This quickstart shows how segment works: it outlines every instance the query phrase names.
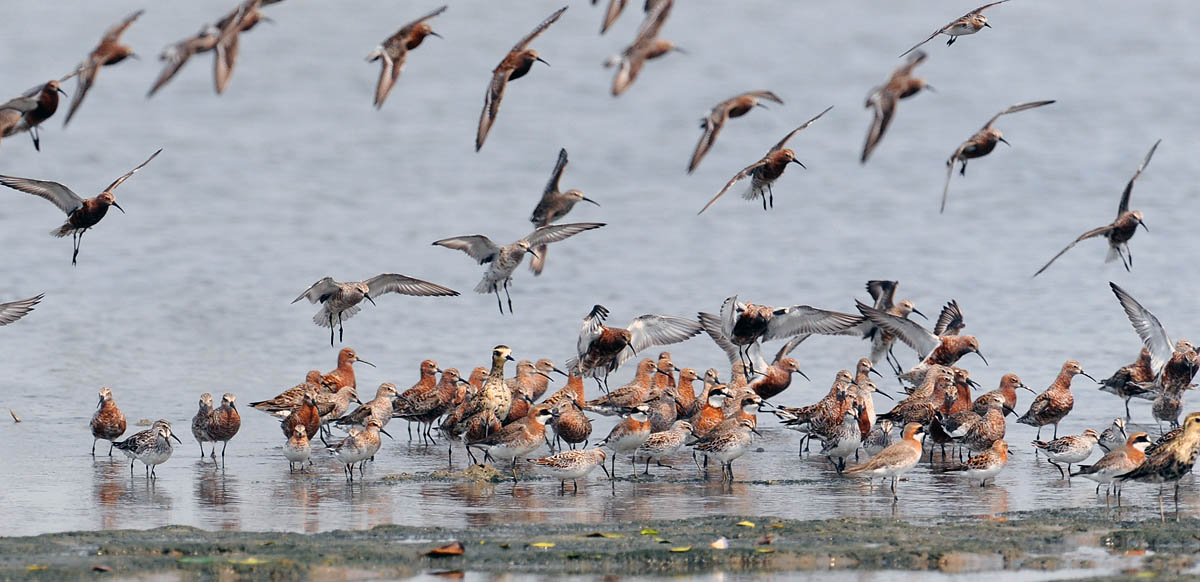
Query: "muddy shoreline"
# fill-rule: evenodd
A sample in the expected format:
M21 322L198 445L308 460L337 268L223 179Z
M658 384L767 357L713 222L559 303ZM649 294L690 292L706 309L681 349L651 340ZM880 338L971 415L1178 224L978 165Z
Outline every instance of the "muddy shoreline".
M875 519L782 520L761 516L720 516L683 520L609 524L513 525L481 529L381 526L368 530L304 534L269 532L212 532L179 525L154 529L77 532L0 539L0 579L79 580L104 576L130 578L157 573L180 579L223 578L232 575L245 579L282 580L320 579L323 573L357 571L398 578L433 571L518 572L537 574L596 574L627 573L670 575L709 572L786 572L834 569L960 572L1010 570L1096 569L1103 566L1077 550L1083 547L1097 548L1111 555L1142 556L1134 570L1170 577L1194 570L1200 545L1200 519L1172 522L1115 520L1106 510L1064 510L919 521ZM462 555L432 558L424 553L456 540L466 548ZM727 539L727 549L713 548L714 540ZM1105 574L1135 575L1129 568Z

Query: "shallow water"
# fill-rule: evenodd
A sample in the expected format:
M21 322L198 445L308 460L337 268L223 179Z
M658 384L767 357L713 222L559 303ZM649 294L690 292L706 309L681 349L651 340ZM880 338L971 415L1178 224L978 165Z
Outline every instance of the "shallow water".
M347 484L333 461L320 459L311 474L288 474L274 420L249 408L223 467L200 461L186 429L200 392L235 392L242 404L272 396L336 357L308 306L290 300L324 274L351 280L393 270L463 290L457 299L384 298L347 323L346 343L380 367L359 369L363 395L385 380L408 387L424 357L465 371L484 362L492 345L506 342L519 358L572 356L579 321L596 302L608 306L617 324L643 313L715 311L727 295L778 306L799 303L850 311L867 278L890 278L929 315L955 297L992 366L969 356L962 362L988 390L1010 370L1041 390L1069 357L1100 379L1133 358L1140 344L1105 283L1117 280L1159 316L1170 332L1186 336L1200 318L1193 257L1199 111L1189 105L1200 75L1196 14L1179 1L1129 8L1117 1L1009 4L988 11L994 28L949 47L934 42L920 71L939 91L906 100L868 167L856 162L870 116L860 99L899 63L894 56L967 7L955 2L876 3L884 19L853 2L830 5L747 1L736 12L713 0L679 3L662 33L692 51L650 63L630 93L614 101L600 62L635 34L635 10L605 37L595 35L601 11L579 1L534 45L552 64L513 84L486 147L477 155L470 147L487 74L513 41L561 3L459 1L433 23L446 40L422 44L381 112L369 106L378 69L360 60L382 38L427 7L355 0L341 5L291 0L267 9L276 22L244 35L235 76L224 97L212 95L208 57L197 58L152 100L143 97L158 70L155 52L228 9L224 1L151 8L124 38L146 57L105 69L69 128L48 121L40 154L20 135L0 143L0 173L57 180L89 196L160 147L166 151L116 193L124 209L87 234L78 268L69 266L69 243L45 235L62 217L43 201L13 191L0 197L0 296L5 300L46 292L46 299L28 319L0 330L3 402L25 422L0 424L4 536L93 528L139 528L178 523L210 528L316 531L391 523L483 526L514 521L665 519L708 513L768 514L801 519L856 515L923 517L1102 504L1087 480L1069 486L1031 452L1029 426L1010 426L1014 457L994 486L982 488L919 468L902 486L899 506L880 488L837 478L822 460L795 457L796 436L764 418L762 449L736 462L733 489L699 479L683 458L668 482L618 482L614 490L597 476L566 497L548 480L494 484L381 480L384 475L443 469L445 449L408 446L398 424L363 483ZM572 154L562 185L581 188L604 206L578 208L568 219L608 221L609 226L555 246L542 278L521 270L512 287L516 316L498 316L492 298L470 293L482 269L457 252L429 246L431 240L479 231L507 241L521 236L560 146ZM25 3L9 6L0 84L10 95L64 73L93 46L103 29L141 3ZM186 444L151 483L121 462L89 457L87 423L101 385L110 386L131 419L172 419ZM1036 280L1029 276L1077 233L1111 220L1122 188L1155 138L1163 142L1132 198L1152 230L1135 238L1136 271L1103 262L1103 242L1083 242ZM784 133L832 103L836 108L790 143L809 170L792 169L779 183L772 213L730 195L699 218L693 215L739 168L755 160ZM1044 98L1060 102L998 123L1014 146L972 163L966 179L955 176L947 212L936 214L947 155L995 112L1012 103ZM694 123L711 105L739 91L772 88L788 103L731 122L695 175L682 173L698 134ZM815 338L794 353L814 382L799 381L777 401L791 406L816 401L838 369L851 366L867 346L850 338ZM1107 425L1121 404L1082 379L1063 434ZM723 355L705 338L671 348L680 367L726 367ZM1152 515L1153 487L1129 485L1126 500ZM1183 488L1184 514L1200 513L1196 488ZM738 43L714 44L716 14ZM1134 421L1150 421L1149 403L1137 402Z

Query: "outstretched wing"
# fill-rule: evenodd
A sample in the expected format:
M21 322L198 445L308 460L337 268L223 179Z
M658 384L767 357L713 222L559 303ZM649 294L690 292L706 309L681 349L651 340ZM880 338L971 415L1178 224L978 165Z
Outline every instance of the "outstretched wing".
M943 192L939 213L943 213L945 208L948 197L948 193L951 180L954 170L954 165L968 145L972 142L973 138L961 143L947 162L947 175Z
M440 285L403 275L391 273L384 273L363 281L367 284L371 296L375 297L387 293L396 293L414 296L458 296L458 292Z
M695 321L678 317L661 315L647 314L635 318L627 327L631 335L631 346L635 352L640 352L652 346L673 344L684 341L698 334L702 331L701 325Z
M858 309L866 318L879 327L894 334L903 342L913 348L922 360L941 344L940 338L913 321L892 315L856 301Z
M378 50L378 57L382 61L380 75L377 84L377 88L375 93L374 104L375 108L381 108L383 104L398 78L403 61L407 52L402 45L399 49L399 53L401 61L397 63L386 50Z
M977 14L982 12L986 9L999 4L1009 1L1010 0L997 0L999 1L989 3L977 8L963 17L968 16L973 14Z
M799 132L806 128L834 107L830 106L824 110L787 134L768 151L771 152L781 150L789 139Z
M656 37L667 18L673 3L670 0L665 2L661 2L651 8L640 27L632 45L634 47L640 46L650 41Z
M730 99L723 103L723 105L728 106L734 101L742 97L747 96L755 97L755 98L768 100L780 104L784 103L782 99L772 92L767 90L757 90L755 91L751 91Z
M580 331L577 343L577 352L580 359L587 351L593 341L600 337L603 332L604 327L603 323L609 312L603 305L594 305L593 309L584 319Z
M721 109L719 105L709 116L703 119L703 132L697 144L692 157L689 162L688 173L693 172L703 158L711 148L717 136L727 119L727 110Z
M339 289L337 284L332 278L327 276L317 281L290 303L295 303L302 299L307 299L312 303L323 303L336 293Z
M528 242L531 247L535 247L563 240L577 234L585 231L602 227L606 223L590 222L582 223L553 224L537 228L523 239Z
M568 162L568 156L566 148L561 148L558 157L556 164L543 192L542 202L545 202L555 193L560 191L560 180L563 173Z
M899 58L902 58L915 50L921 46L927 43L941 33L947 28L944 26L936 30L932 33L925 39L918 43L914 45L899 56Z
M1148 164L1158 146L1162 141L1160 138L1152 147L1138 168L1133 176L1129 181L1123 192L1119 205L1118 212L1118 217L1129 210L1129 203L1132 190L1134 183Z
M1105 236L1113 230L1114 226L1111 224L1095 228L1084 233L1070 243L1052 258L1033 275L1035 277L1044 271L1056 260L1072 248L1079 242L1087 239L1099 236Z
M412 32L415 27L424 22L443 13L448 7L444 5L419 18L408 23L399 30L399 31L387 40L392 41L401 41L406 39Z
M869 130L860 159L860 163L865 163L885 133L891 122L897 102L897 96L886 90L880 90L868 100L867 106L873 106L874 113L872 125Z
M53 203L64 212L69 215L83 205L83 200L68 188L60 183L0 175L0 184L23 192L41 197Z
M481 264L488 262L494 259L501 249L485 235L467 235L465 236L453 237L439 240L432 243L433 245L440 246L462 251L466 253Z
M480 150L496 118L512 69L498 69L493 74L493 78L485 95L485 102L482 111L477 131L476 144L476 151Z
M567 10L568 6L565 6L556 11L539 24L536 28L518 42L512 49L514 51L520 51L525 49L528 45L531 42L551 25L559 19L563 13Z
M604 34L611 26L619 16L624 9L628 1L629 0L610 0L606 10L604 20L602 23L601 34Z
M775 310L763 336L763 341L792 336L802 333L807 334L841 335L862 322L862 317L854 315L814 308L806 305L796 305Z
M935 324L934 330L934 334L939 337L957 335L965 326L965 320L956 300L950 300L943 308Z
M998 118L1004 115L1018 112L1055 103L1055 100L1045 100L1041 101L1029 102L1008 107L995 115L983 127L983 129L990 128Z
M886 310L894 307L894 297L895 291L898 286L898 281L878 280L871 280L866 283L866 289L874 301L874 309Z
M738 347L729 341L728 335L723 331L721 320L717 315L701 312L699 316L699 322L705 332L726 355L732 366L741 361L741 357ZM751 362L756 370L765 370L769 364L763 359L761 354L760 343L756 340L747 351L750 356Z
M798 345L806 340L811 334L800 334L793 337L781 347L774 357L773 363L776 364L789 355Z
M747 177L756 169L766 164L768 159L764 157L755 163L748 166L739 172L732 178L727 183L697 214L701 214L710 207L737 182Z
M1151 368L1156 376L1161 372L1166 363L1172 356L1174 349L1173 344L1159 320L1123 289L1114 283L1110 282L1110 286L1128 317L1134 329L1150 352L1151 356Z
M29 313L33 308L44 297L44 293L31 298L4 303L0 303L0 326L8 325L20 319Z
M112 192L120 185L148 164L158 155L163 151L161 147L155 152L144 162L122 176L118 178L105 189L105 192Z

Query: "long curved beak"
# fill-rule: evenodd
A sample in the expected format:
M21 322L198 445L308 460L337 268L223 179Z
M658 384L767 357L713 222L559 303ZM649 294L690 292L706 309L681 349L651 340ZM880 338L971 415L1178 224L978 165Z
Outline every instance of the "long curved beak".
M547 65L548 66L550 66L550 63L549 63L540 57L536 57L535 60L543 63Z
M117 203L115 201L111 204L123 213L125 213L125 212L121 206Z
M998 137L1000 138L997 138L999 142L1001 142L1011 147L1011 143L1010 143L1005 139L1002 137Z
M456 383L465 384L469 385L470 384L469 381L466 380L460 377L456 381Z
M806 379L806 380L811 382L811 379L802 371L798 369L794 371L799 374Z
M170 433L169 433L171 438L173 438L177 442L180 444L182 444L181 440L172 432Z
M870 367L872 368L869 368L868 373L873 373L877 375L875 376L882 378L882 374L876 369L874 367Z
M581 200L595 205L599 207L600 205L595 201L589 198L585 197L581 197Z
M918 315L927 320L928 320L928 317L917 309L913 308L911 312L912 313Z
M655 372L664 375L666 375L670 376L670 372L666 372L656 368Z
M536 258L539 258L536 252L531 248L525 250L527 253L532 255Z
M374 305L377 305L372 297L368 294L364 294L364 298L371 302L373 306ZM437 371L440 373L440 370Z
M550 381L552 379L550 375L544 372L540 371L535 371L535 373L546 378Z
M436 37L440 39L444 39L444 37L436 32L430 30L428 34L432 36Z
M1007 405L1008 404L1002 404L1002 408L1005 415L1015 415L1017 414L1015 410Z
M751 432L756 435L761 437L763 435L755 428L750 428Z
M972 379L968 378L966 382L970 387L975 388L979 388L981 385L977 382Z
M62 94L65 97L69 95L60 87L56 89L58 93Z
M385 435L394 440L394 439L395 438L382 428L380 428L379 431L380 433Z
M552 367L552 371L562 375L565 377L569 377L569 374L556 367Z
M1147 232L1149 231L1147 226L1144 221L1145 220L1139 220L1139 225Z
M877 387L876 386L875 392L891 400L895 401L895 398L893 396L886 392L881 390Z
M985 364L986 365L990 366L982 353L978 351L974 352L982 359Z
M357 362L369 365L369 366L376 367L374 364L356 356L356 362Z
M1089 374L1081 370L1079 374L1092 379L1094 382L1101 383Z
M357 396L353 396L353 401L357 404L363 404L362 402Z
M805 169L807 169L807 167L801 162L797 159L793 159L792 162L796 164Z
M1031 388L1026 385L1022 384L1021 383L1019 387L1024 389L1028 391L1032 394L1037 394L1037 392Z

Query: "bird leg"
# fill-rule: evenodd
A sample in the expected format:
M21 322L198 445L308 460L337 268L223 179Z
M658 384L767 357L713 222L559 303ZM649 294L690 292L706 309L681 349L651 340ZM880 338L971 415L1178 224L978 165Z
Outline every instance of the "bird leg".
M331 347L334 346L334 337L333 320L333 316L332 312L329 312L328 317L328 321L330 329L330 341Z
M502 304L499 296L499 292L494 282L492 286L492 291L496 296L499 310L502 315L504 313L503 308L503 304Z
M93 457L95 456L95 452L94 451L95 445L98 440L99 439L94 439L92 448L91 452L91 456Z
M1064 472L1062 466L1052 460L1048 459L1048 462L1056 467L1060 472L1060 478L1061 478L1065 479L1066 477Z
M506 279L503 285L510 314L512 314L513 310L511 298L508 288L511 280L510 279Z
M770 199L770 206L773 210L773 189L771 183L767 183L767 187Z
M29 131L32 139L35 150L40 152L40 138L38 126L34 125L36 126L31 127Z
M343 331L344 333L342 322L342 311L338 311L338 339L339 343L343 342Z
M108 454L109 457L112 457L112 452L115 445L116 444L111 441L110 442L110 450Z
M957 37L955 36L951 36L949 40L947 42L947 46L949 46L953 44L956 40Z

